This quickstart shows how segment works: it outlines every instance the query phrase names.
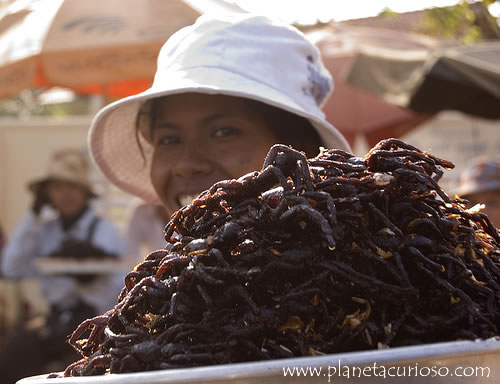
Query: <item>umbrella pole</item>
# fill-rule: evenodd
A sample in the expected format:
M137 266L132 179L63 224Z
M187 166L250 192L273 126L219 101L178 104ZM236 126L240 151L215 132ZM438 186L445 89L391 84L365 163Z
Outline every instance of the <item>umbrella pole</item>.
M94 115L104 106L104 99L102 95L98 94L94 95L90 95L89 105L89 114L93 116Z
M101 109L105 106L106 101L107 97L107 85L105 84L101 84L101 92L98 94L91 95L89 105L89 114L93 116Z

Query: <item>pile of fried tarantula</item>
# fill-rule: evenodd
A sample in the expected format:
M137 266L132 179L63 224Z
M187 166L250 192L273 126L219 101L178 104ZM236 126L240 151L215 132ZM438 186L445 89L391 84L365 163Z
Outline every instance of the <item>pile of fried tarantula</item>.
M165 230L166 248L150 254L128 274L117 305L103 315L84 321L71 335L68 342L84 356L66 369L65 376L95 375L276 359L385 348L464 339L488 338L499 334L500 324L500 237L487 216L476 207L466 209L466 201L448 196L437 183L445 170L454 165L396 139L387 139L378 144L363 158L340 150L322 149L317 157L308 159L302 153L283 145L272 146L261 169L237 179L218 182L188 205L173 214Z

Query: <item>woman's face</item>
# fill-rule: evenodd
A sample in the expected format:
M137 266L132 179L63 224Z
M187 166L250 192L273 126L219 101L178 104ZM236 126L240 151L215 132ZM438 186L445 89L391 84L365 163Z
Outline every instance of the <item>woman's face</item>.
M261 169L263 161L270 147L278 141L269 122L243 99L222 95L211 95L192 93L169 96L158 101L151 133L151 140L154 147L151 170L151 177L153 185L169 215L188 203L201 192L207 189L216 182L221 180L237 178L249 172Z
M53 208L59 212L63 216L70 217L80 213L87 204L88 194L85 188L75 183L62 180L52 180L47 183L46 190L47 196Z

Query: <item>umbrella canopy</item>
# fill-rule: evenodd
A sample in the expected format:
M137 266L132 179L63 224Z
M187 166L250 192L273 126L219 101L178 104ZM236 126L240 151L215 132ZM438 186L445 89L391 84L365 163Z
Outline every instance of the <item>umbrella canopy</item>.
M469 46L462 46L437 49L430 52L425 51L403 52L385 49L359 51L345 80L350 84L372 92L390 103L407 108L420 113L437 113L444 110L454 110L480 117L494 119L500 118L500 41L495 41Z
M140 92L149 87L156 69L156 60L160 47L172 33L185 26L193 23L203 11L194 8L186 1L178 0L18 0L0 12L0 98L11 97L28 87L60 86L84 93L104 93L109 96L121 97Z
M336 25L316 31L312 31L307 34L318 46L322 54L324 63L334 77L335 83L334 92L323 108L328 120L340 130L352 145L357 135L364 135L370 147L374 145L383 138L392 137L399 137L418 126L431 117L430 115L417 114L409 110L395 106L382 100L373 93L353 86L345 81L345 76L359 52L369 49L375 49L381 47L391 47L396 50L405 52L416 50L428 51L437 44L434 40L423 36L407 33L394 33L394 31L378 28Z

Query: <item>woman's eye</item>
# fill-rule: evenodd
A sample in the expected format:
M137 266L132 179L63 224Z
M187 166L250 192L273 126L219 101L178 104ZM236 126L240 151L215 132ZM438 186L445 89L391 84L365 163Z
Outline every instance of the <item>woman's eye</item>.
M180 137L175 135L164 135L166 136L161 136L157 138L155 142L157 146L158 145L172 145L180 143Z
M235 135L237 135L239 131L235 128L231 127L219 127L221 128L217 128L213 133L213 137L225 137Z

